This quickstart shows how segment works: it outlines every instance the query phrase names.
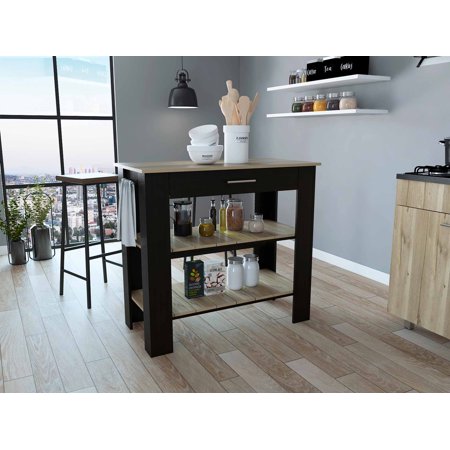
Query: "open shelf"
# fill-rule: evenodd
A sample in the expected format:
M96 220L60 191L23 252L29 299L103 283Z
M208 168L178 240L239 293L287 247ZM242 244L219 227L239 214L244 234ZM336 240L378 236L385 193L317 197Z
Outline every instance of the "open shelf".
M195 315L211 311L229 308L234 306L247 304L293 295L293 283L292 281L270 270L264 269L260 271L260 282L258 286L250 288L246 287L239 291L225 290L224 293L206 296L194 299L188 299L184 297L184 283L174 283L172 287L172 314L174 319ZM143 289L132 291L131 298L142 311L143 309Z
M293 113L291 112L287 113L283 113L267 114L268 119L269 118L294 117L299 117L303 118L310 117L325 116L348 115L352 116L357 115L377 115L386 114L390 111L382 109L349 109L347 110L323 111L315 112Z
M232 249L236 249L250 247L255 244L267 241L275 241L295 238L295 228L270 220L264 220L264 232L260 233L251 233L246 231L248 222L244 223L244 230L239 232L227 231L223 233L216 231L213 237L201 237L198 232L198 227L193 227L193 231L191 236L184 237L174 236L172 229L171 234L171 254L172 258L187 256L191 254L208 253L212 253ZM140 247L140 235L138 235L137 242L137 246Z
M380 82L390 81L392 77L385 76L356 74L346 76L314 81L270 87L266 88L268 92L275 91L304 92L313 90L324 89L354 85L365 84Z

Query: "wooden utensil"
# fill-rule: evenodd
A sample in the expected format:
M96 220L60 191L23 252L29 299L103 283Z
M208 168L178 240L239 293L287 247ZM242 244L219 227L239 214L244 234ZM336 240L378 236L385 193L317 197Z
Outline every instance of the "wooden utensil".
M227 80L226 82L228 93L228 94L233 102L236 104L238 103L239 99L239 94L238 90L233 88L232 86L232 82L231 80Z
M252 102L251 103L247 116L247 124L251 123L250 122L250 120L259 102L259 93L257 92Z
M232 121L231 125L239 125L241 124L239 112L237 104L234 104L234 109L232 117Z
M239 112L240 122L241 125L246 125L248 124L247 117L251 104L251 102L248 96L241 96L237 104L237 108Z
M235 105L228 95L222 97L221 102L221 108L222 112L225 117L227 126L228 125L232 125L232 121L233 113L235 109Z

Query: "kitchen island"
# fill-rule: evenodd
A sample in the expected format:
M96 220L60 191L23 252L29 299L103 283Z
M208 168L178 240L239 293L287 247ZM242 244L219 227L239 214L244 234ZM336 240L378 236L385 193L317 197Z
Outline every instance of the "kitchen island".
M153 357L173 352L173 340L172 319L292 295L293 299L292 322L308 320L310 315L311 274L312 260L315 182L316 162L276 160L251 160L247 164L227 165L219 163L211 165L198 165L187 161L135 163L117 163L120 178L127 178L134 182L136 187L136 204L139 242L137 247L123 247L123 260L125 321L131 329L134 322L144 320L145 350ZM191 300L185 299L179 285L172 286L171 269L171 258L220 252L252 247L258 256L261 270L261 283L255 288L245 288L241 291L228 291L224 293ZM200 238L194 229L193 236L186 238L174 237L170 230L169 199L192 197L229 195L255 192L255 210L263 214L267 227L262 235L245 232L217 232L213 238ZM294 283L276 273L276 241L295 238L294 267ZM295 190L297 195L295 228L277 223L278 191Z

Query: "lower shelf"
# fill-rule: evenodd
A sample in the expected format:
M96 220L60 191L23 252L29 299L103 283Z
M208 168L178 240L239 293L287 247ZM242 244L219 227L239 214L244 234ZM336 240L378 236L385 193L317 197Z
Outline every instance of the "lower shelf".
M260 301L293 295L293 283L292 281L270 270L265 269L260 271L260 282L258 286L252 288L246 287L239 291L226 290L224 293L202 297L195 299L188 299L184 297L184 283L174 283L172 289L172 311L174 319L195 315L211 311L229 308L234 306L248 304ZM132 291L131 298L142 311L143 309L143 290Z

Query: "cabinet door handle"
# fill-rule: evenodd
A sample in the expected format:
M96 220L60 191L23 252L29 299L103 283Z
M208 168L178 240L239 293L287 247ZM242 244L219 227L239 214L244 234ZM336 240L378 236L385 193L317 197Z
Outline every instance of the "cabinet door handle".
M250 183L254 183L258 180L254 179L246 179L244 180L230 180L226 182L229 184L233 184Z
M446 223L441 223L440 226L450 228L450 224Z

